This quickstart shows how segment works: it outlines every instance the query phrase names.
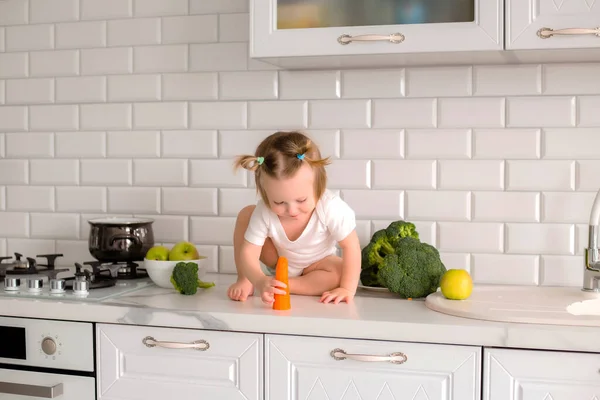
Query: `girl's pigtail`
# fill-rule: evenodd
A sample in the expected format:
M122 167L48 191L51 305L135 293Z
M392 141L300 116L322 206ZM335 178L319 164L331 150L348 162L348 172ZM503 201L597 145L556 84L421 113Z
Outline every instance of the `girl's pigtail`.
M239 168L243 168L252 171L256 171L260 165L265 160L261 157L257 157L252 155L240 155L235 158L234 163L234 170L237 170Z
M315 168L324 167L330 163L330 158L328 157L324 158L320 158L320 153L314 145L312 141L308 140L306 144L299 149L300 159L308 162L311 167ZM313 154L318 157L312 158L308 155Z

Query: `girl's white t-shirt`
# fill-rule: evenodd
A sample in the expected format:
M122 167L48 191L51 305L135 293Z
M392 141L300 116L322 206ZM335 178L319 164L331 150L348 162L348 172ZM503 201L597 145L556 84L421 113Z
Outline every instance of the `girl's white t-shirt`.
M305 268L325 257L336 253L336 244L348 236L356 227L355 213L343 199L333 192L326 190L317 203L314 211L307 225L299 238L294 241L289 240L278 217L260 198L250 219L249 225L244 236L247 241L259 246L263 245L267 237L271 238L279 255L288 258L289 276L299 276Z

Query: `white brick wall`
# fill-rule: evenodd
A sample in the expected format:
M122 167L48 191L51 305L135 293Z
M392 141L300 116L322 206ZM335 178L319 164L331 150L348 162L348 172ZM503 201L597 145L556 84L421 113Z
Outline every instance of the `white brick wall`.
M261 138L277 129L305 129L335 161L329 169L331 189L339 191L357 213L360 240L364 245L374 231L401 217L415 222L424 240L438 247L448 268L469 268L477 282L529 285L580 285L590 206L600 183L600 113L600 64L465 66L363 70L285 71L248 58L248 0L8 0L0 2L0 254L65 252L65 262L86 261L88 218L104 215L141 215L154 217L157 241L168 244L192 239L209 258L212 270L233 273L232 231L238 209L256 200L252 173L231 171L233 156L252 151Z

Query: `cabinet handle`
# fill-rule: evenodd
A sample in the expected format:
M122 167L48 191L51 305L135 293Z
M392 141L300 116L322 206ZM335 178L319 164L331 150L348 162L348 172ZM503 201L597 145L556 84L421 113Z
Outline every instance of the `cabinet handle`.
M206 351L210 346L208 342L204 340L198 340L188 343L175 342L159 341L155 340L152 336L147 336L141 341L145 346L150 348L155 347L159 347L173 349L192 349L202 351Z
M354 41L388 41L395 44L401 43L405 40L405 36L400 33L395 33L388 35L363 35L353 36L345 34L341 35L337 40L341 45L345 45L349 44Z
M591 34L600 37L600 27L594 28L569 28L554 30L550 28L544 27L537 31L537 35L542 39L546 39L550 38L555 35L584 35Z
M63 395L63 384L61 383L51 386L39 386L35 385L6 382L0 382L0 394L9 394L42 398L55 398Z
M389 362L395 364L402 364L407 361L407 357L404 353L400 352L394 352L389 355L385 356L381 356L361 354L348 354L342 349L337 348L332 350L330 354L337 361L341 360L348 359L356 361L371 362Z

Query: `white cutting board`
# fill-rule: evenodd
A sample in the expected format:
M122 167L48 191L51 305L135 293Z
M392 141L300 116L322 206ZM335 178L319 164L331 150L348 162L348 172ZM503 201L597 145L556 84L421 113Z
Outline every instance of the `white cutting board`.
M440 291L427 296L425 303L429 309L446 314L462 317L482 320L506 322L583 326L600 326L600 294L583 292L578 288L505 286L485 285L475 285L471 296L465 300L447 300ZM585 303L573 306L570 310L577 310L587 315L575 315L567 310L570 305L585 301Z

